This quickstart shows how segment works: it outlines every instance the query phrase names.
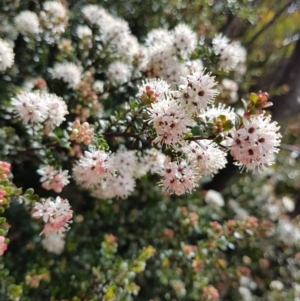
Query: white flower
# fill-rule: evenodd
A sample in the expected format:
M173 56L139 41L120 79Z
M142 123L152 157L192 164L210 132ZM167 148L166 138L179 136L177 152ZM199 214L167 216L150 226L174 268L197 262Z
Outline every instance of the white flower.
M59 97L54 94L45 94L45 97L49 99L45 100L49 103L49 111L47 120L47 124L51 126L51 127L54 126L58 127L66 118L65 117L68 113L67 106L63 99Z
M186 62L186 66L187 66L190 72L190 74L192 74L196 72L202 71L204 68L204 67L203 63L201 59L194 59L196 60L191 60Z
M165 65L161 72L161 77L168 81L170 83L178 83L180 80L181 76L185 76L189 74L189 70L188 69L184 63L178 61L176 57L172 57L170 58L164 62L166 64Z
M82 9L82 12L84 16L84 18L90 22L93 25L97 26L101 28L102 23L103 24L105 25L105 19L107 22L111 18L108 13L104 9L97 5L87 4L89 5L85 5Z
M285 244L289 246L298 245L299 245L300 239L300 228L292 223L291 221L287 220L280 220L278 223L277 228L278 238Z
M110 180L111 184L111 189L112 189L114 193L114 197L125 199L126 198L133 192L136 184L134 178L129 174L121 174Z
M245 301L251 301L253 300L251 291L248 288L240 286L238 289L239 292L242 297L242 300Z
M41 203L37 202L36 201L35 205L33 209L36 211L31 215L35 218L40 218L42 217L44 222L46 223L49 221L50 217L53 213L55 209L55 206L53 202L49 199L45 200L41 200Z
M145 44L148 47L153 47L157 45L167 45L171 46L173 38L171 34L168 30L161 28L157 29L154 29L149 32L148 32Z
M170 85L165 81L161 79L147 79L142 85L137 88L139 88L137 96L139 98L145 103L149 103L157 101L160 99L163 99L170 94Z
M114 85L119 85L123 84L129 80L131 75L131 67L128 65L120 61L118 61L111 63L108 67L108 69L106 73L107 76L109 81Z
M12 48L9 43L4 40L0 39L0 71L4 71L8 68L12 66L14 62L14 56L15 56Z
M46 99L42 97L42 94L35 92L26 92L18 95L12 100L12 104L15 110L20 117L24 123L32 122L33 123L37 122L38 123L44 122L48 116L49 104Z
M208 104L212 103L218 92L214 87L216 84L213 77L208 74L204 74L204 71L200 72L196 72L191 75L185 77L181 77L181 83L179 87L181 92L182 98L182 104L186 109L192 113L200 113L201 110L206 108Z
M216 118L222 115L226 117L226 120L230 120L232 123L234 125L236 121L236 115L232 107L225 106L224 104L219 103L218 106L213 105L209 107L208 106L205 110L201 111L201 113L199 116L204 122L209 123L213 123L215 118Z
M282 202L286 210L290 212L294 211L295 207L295 205L294 201L290 198L286 196L285 195L282 199Z
M158 150L154 148L150 148L152 149L145 150L144 155L139 158L138 169L138 175L141 176L147 173L148 172L151 174L155 174L160 173L163 168L166 157L163 153Z
M173 57L175 53L173 47L170 45L166 45L162 44L164 45L156 45L148 49L148 53L147 62L148 60L145 70L148 74L148 77L161 77L165 79L166 79L165 74L165 70L168 66L169 65L170 66L177 63L176 59ZM176 73L179 73L178 69Z
M244 63L246 59L246 53L244 49L240 44L236 42L230 43L230 42L227 37L225 37L220 34L214 38L212 42L213 46L213 49L216 55L220 55L220 60L219 65L220 69L222 69L227 72L236 68L239 63Z
M68 21L67 12L66 8L58 1L48 1L43 4L43 9L40 14L41 24L46 41L51 44L55 41L57 41L65 31L66 26Z
M153 103L150 109L150 122L153 122L153 125L157 133L158 137L154 139L153 143L164 144L168 145L173 144L173 145L182 140L183 134L187 132L187 126L191 124L191 120L182 107L173 99L165 99L158 102Z
M216 55L217 55L221 54L228 45L229 43L229 39L221 34L218 34L212 41L213 46L213 50Z
M65 19L67 16L67 11L65 7L63 6L61 2L55 1L48 1L43 4L43 10L45 11L50 22L57 22L57 21ZM52 23L51 25L48 26L52 26Z
M137 162L136 151L131 151L124 148L120 148L116 153L114 159L114 163L116 167L118 173L122 175L123 176L128 176L132 177L135 174L137 166Z
M208 190L205 196L205 201L209 204L215 205L219 207L223 207L225 203L222 195L218 192L214 190Z
M113 177L115 170L114 158L107 153L103 151L94 149L91 146L90 151L85 151L84 156L80 158L79 162L74 166L73 171L73 176L76 182L84 188L92 188L100 184L104 181L106 181Z
M226 157L226 153L221 150L217 145L217 144L210 140L201 140L197 143L193 141L183 148L183 152L187 155L188 161L192 163L198 170L200 174L208 175L212 175L216 173L225 166L227 162Z
M180 54L182 58L187 59L195 49L197 41L197 36L195 32L193 32L189 26L185 24L178 24L174 29L172 33L173 37L173 44L176 49Z
M53 253L57 255L59 255L61 254L63 250L65 245L65 241L64 236L60 235L56 233L52 233L47 236L43 238L42 243L43 246L48 252Z
M23 11L16 16L14 22L15 20L16 29L22 34L26 36L27 35L33 35L39 33L39 22L38 17L34 12L28 11Z
M53 71L52 69L51 75L53 79L60 79L66 83L67 83L69 88L73 88L74 89L79 84L81 77L81 72L80 68L73 63L55 63Z
M92 30L87 26L83 25L79 25L76 30L77 36L80 39L88 39L92 37Z
M276 290L282 290L284 287L283 283L281 281L277 280L273 280L270 284L270 288Z

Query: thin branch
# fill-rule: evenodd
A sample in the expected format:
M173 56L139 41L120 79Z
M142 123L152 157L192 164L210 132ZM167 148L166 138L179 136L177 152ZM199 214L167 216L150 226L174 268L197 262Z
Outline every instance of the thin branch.
M300 154L300 146L291 145L287 144L281 144L280 147L281 149L288 150L294 152L296 152Z
M293 2L293 0L291 0L283 6L274 16L270 21L266 24L255 34L254 35L245 45L247 47L249 47L262 33L272 25L275 23L275 22L280 16Z

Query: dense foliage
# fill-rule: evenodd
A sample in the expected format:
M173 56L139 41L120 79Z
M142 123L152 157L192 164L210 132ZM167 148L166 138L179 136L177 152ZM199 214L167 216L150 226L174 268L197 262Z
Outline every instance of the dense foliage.
M281 62L289 59L294 49L299 27L299 1L287 1L273 5L272 1L114 1L0 1L0 300L142 300L259 301L300 300L299 254L300 226L296 203L300 184L299 149L294 145L299 136L299 127L294 119L280 129L269 113L270 96L288 92L289 86L278 83L273 76ZM282 151L278 154L282 136Z

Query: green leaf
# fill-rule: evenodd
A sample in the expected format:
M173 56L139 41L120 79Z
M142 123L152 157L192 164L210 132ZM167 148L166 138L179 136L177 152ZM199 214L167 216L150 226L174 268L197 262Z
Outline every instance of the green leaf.
M192 128L191 131L194 137L195 136L199 136L202 132L200 127L198 126L196 126Z
M34 189L30 188L26 190L24 194L24 197L29 198L31 198L32 197L34 193Z

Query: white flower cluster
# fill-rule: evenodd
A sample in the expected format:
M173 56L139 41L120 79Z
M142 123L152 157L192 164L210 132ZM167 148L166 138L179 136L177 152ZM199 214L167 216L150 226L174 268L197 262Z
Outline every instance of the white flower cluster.
M68 84L68 88L74 89L79 84L81 77L81 71L80 67L79 67L73 63L56 63L51 73L52 78L55 79L59 79Z
M48 252L53 253L57 255L60 255L64 249L65 243L64 235L61 235L56 233L52 233L47 236L43 238L42 243L43 246Z
M55 234L64 235L65 232L69 230L69 224L71 219L73 215L73 212L70 207L68 200L59 197L55 197L57 198L54 200L50 198L46 199L47 200L42 199L41 202L36 202L34 207L34 211L32 215L33 218L42 218L45 224L44 229L42 233L46 235L57 233Z
M62 171L61 169L57 170L55 170L53 166L45 165L40 167L37 171L37 173L41 175L42 177L39 182L42 182L42 187L47 190L53 190L57 193L61 192L64 186L65 186L70 183L69 182L68 170L66 170Z
M99 30L98 37L101 44L105 51L112 54L113 57L118 59L125 63L127 67L132 64L135 58L140 52L140 46L135 36L132 35L129 26L127 22L119 18L115 17L111 15L105 10L99 6L95 5L87 5L82 8L82 12L85 18L91 25Z
M38 34L40 29L38 16L33 12L29 11L22 11L22 12L18 14L15 18L15 25L18 32L25 36Z
M244 48L237 42L232 42L230 43L229 39L221 34L219 34L214 38L212 42L213 46L213 50L215 54L220 56L219 67L223 70L227 72L233 70L237 67L239 63L245 63L246 59L246 52Z
M232 129L226 139L226 146L230 147L230 152L236 161L236 165L237 165L248 170L261 170L265 169L267 165L273 164L274 158L274 154L279 151L278 147L280 144L281 135L278 133L279 129L276 122L271 122L271 116L264 114L258 116L252 117L249 119L243 117L243 125L238 129Z
M182 149L186 155L188 159L188 161L192 163L193 167L201 174L206 175L212 175L217 173L220 169L224 168L227 162L226 157L226 153L221 150L215 143L210 140L202 140L197 142L191 141L187 146Z
M285 244L289 246L299 246L300 244L300 227L289 220L285 220L283 219L278 222L277 229L278 238Z
M61 36L65 31L68 21L67 13L66 9L60 2L56 1L48 1L43 4L43 9L40 14L40 20L41 26L46 43L52 44L56 41L58 41Z
M151 173L158 173L162 168L165 156L156 150L155 149L147 150L143 156L138 157L136 151L127 150L124 148L119 149L113 156L109 154L91 147L73 168L73 176L77 184L84 188L89 190L94 197L102 199L111 198L126 198L135 190L136 180L148 172Z
M9 43L4 40L0 39L0 71L4 71L8 68L12 66L14 62L14 53Z
M180 57L186 61L196 48L197 40L196 34L185 24L180 24L175 27L173 31L168 31L164 29L157 29L150 31L145 42L147 53L147 63L144 69L150 77L160 77L169 82L179 82L181 76L187 75L189 71L188 65L192 64L189 62L183 62L177 57ZM197 67L203 68L198 65Z
M109 81L114 85L120 85L125 83L130 79L131 73L131 69L129 65L121 61L115 61L109 65L107 70L106 75Z
M24 92L17 95L12 101L12 103L14 110L22 120L25 123L41 123L46 122L47 125L52 127L54 126L58 126L65 120L65 116L68 112L66 104L63 99L59 97L54 94L43 93L37 92Z

